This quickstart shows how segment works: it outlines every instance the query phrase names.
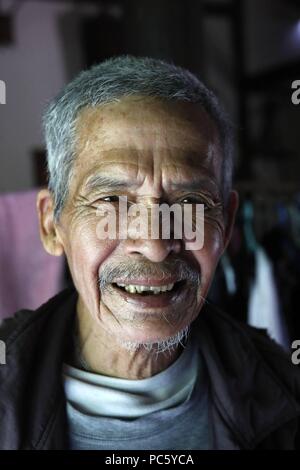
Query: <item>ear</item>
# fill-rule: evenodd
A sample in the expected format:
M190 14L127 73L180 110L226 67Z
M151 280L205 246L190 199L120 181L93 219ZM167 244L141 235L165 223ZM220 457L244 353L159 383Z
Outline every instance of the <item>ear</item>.
M46 251L50 254L56 256L61 256L64 252L63 245L61 242L54 219L54 203L52 195L48 189L42 189L37 196L37 209L39 221L39 227L41 240Z
M230 191L227 207L225 211L226 224L225 228L224 241L224 251L225 251L230 241L235 220L236 213L239 205L239 197L237 191L234 190Z

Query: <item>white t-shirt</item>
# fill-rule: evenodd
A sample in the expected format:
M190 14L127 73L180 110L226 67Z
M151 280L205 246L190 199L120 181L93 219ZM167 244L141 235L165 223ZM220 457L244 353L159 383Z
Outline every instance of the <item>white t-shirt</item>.
M199 357L192 338L190 337L186 346L175 362L165 370L151 377L138 380L133 380L111 377L89 372L64 364L63 371L64 387L67 401L78 410L94 416L101 416L125 418L136 418L157 411L172 407L184 401L192 391L197 377Z

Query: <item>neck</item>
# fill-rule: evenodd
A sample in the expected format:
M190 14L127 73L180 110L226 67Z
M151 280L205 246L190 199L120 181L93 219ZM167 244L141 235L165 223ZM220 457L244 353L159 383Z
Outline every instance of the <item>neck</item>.
M156 348L149 349L142 346L135 348L129 350L120 344L117 339L107 333L79 303L77 309L77 323L75 339L76 345L75 351L72 354L71 361L75 366L86 369L91 372L109 376L134 380L146 378L155 375L169 367L179 356L182 350L181 345L172 348L164 352L158 352Z

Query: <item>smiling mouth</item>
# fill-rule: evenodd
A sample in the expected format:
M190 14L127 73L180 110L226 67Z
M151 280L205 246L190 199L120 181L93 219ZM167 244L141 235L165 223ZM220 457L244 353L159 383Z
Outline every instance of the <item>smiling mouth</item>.
M137 284L113 283L112 285L116 288L120 290L125 293L132 294L138 296L155 296L164 294L177 293L185 283L185 281L179 281L163 285L143 285Z

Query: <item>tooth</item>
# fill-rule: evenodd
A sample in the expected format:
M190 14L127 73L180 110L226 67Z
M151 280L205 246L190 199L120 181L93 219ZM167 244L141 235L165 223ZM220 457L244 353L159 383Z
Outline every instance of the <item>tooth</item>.
M127 285L129 286L125 286L125 290L130 293L136 293L136 289L135 286L131 285Z
M161 292L171 291L174 286L174 282L167 285L161 286L155 286L135 285L128 285L120 283L116 284L120 286L120 287L124 287L127 292L135 294L135 293L139 293L139 294L145 291L149 291L154 293L152 294L158 294Z
M159 287L154 287L153 291L155 295L156 294L159 294L161 292L161 288Z

